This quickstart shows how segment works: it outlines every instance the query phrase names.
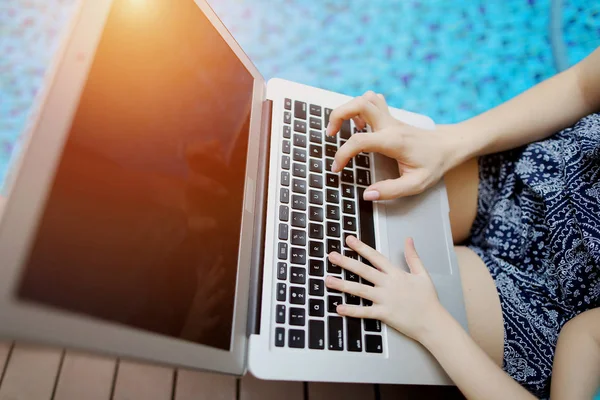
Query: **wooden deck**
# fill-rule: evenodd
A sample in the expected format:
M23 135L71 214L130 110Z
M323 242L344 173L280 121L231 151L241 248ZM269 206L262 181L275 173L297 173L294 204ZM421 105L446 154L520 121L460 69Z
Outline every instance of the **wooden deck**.
M0 342L0 400L213 400L389 400L412 399L463 399L456 388L386 385L315 383L262 381L248 375L240 379L229 376L147 364L110 358L66 350L26 344Z

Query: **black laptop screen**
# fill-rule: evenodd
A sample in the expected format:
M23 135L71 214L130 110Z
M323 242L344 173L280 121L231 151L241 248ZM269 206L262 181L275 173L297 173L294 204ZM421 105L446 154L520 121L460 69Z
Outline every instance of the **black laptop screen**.
M230 349L234 303L253 77L214 28L193 0L115 0L113 4L76 112L27 262L18 292L20 298L101 319L226 350Z

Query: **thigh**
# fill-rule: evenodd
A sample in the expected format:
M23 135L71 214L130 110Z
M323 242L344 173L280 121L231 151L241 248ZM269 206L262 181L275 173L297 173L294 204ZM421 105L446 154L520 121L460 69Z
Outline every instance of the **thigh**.
M453 238L455 244L461 243L468 239L470 234L471 228L476 216L477 212L479 177L478 159L474 158L456 167L448 172L444 178L447 190L450 209L450 219Z
M502 366L504 343L504 333L503 320L500 302L495 284L485 264L477 254L467 247L463 246L455 246L459 266L467 315L469 333L474 340L488 355L497 365Z

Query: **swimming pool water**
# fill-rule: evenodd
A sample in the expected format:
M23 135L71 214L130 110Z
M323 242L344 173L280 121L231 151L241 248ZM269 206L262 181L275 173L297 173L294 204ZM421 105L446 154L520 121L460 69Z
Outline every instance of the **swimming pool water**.
M280 77L351 95L359 95L370 89L384 94L391 105L430 115L438 124L460 121L496 105L556 73L549 31L551 0L472 0L460 2L453 0L209 0L212 6L266 78ZM32 103L41 86L47 67L55 52L62 29L72 14L76 0L0 0L0 184L4 179L12 156L18 152L20 136L32 112ZM600 44L600 3L587 0L559 0L563 26L560 36L566 46L567 63L571 65L584 57Z

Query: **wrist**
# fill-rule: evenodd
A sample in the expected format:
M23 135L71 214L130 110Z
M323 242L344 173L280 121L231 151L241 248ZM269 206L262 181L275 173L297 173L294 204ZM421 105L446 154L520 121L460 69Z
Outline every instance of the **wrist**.
M449 170L480 154L483 147L482 140L484 137L484 133L480 132L467 121L459 123L439 126L439 131L443 133L445 145L447 164Z
M442 345L447 344L447 336L451 329L455 328L458 324L447 310L440 304L439 304L437 308L433 310L430 318L430 322L425 326L416 339L433 354Z

